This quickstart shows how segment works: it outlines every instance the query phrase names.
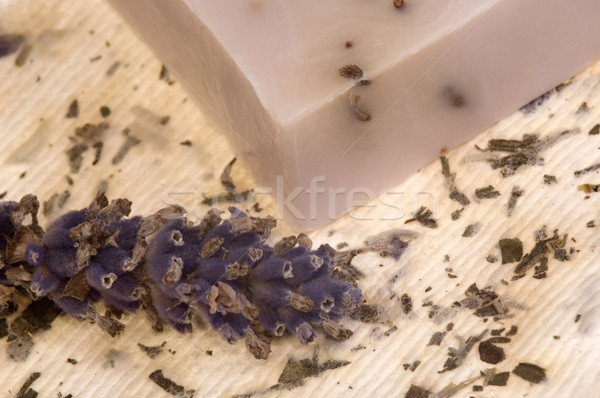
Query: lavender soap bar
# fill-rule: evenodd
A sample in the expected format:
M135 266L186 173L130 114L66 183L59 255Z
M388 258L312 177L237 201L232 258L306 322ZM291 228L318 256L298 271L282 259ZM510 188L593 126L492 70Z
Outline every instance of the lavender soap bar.
M191 89L208 116L226 133L236 153L247 163L260 183L272 188L288 222L300 229L311 229L345 213L357 191L378 194L436 158L442 148L455 147L537 96L583 69L600 55L599 0L391 0L241 0L233 2L208 0L108 0L109 4L124 18Z

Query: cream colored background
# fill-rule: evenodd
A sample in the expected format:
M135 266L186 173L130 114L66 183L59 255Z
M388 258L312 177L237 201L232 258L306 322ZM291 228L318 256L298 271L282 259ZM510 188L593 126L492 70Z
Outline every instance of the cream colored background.
M503 345L508 358L495 367L500 371L512 370L518 362L533 362L547 369L547 382L534 386L512 374L506 387L485 387L484 392L472 392L470 386L454 395L458 397L596 397L600 381L600 264L597 252L600 239L598 228L585 228L590 219L600 226L599 193L592 193L587 201L576 186L585 183L600 184L598 172L575 179L572 172L600 161L600 136L588 136L589 129L600 121L600 63L579 75L567 88L552 96L534 116L515 113L463 146L447 154L459 187L472 201L458 221L451 221L449 213L461 207L449 199L437 160L393 189L404 194L386 198L406 214L401 220L385 220L391 208L378 201L310 234L316 243L349 243L351 248L360 246L366 237L393 228L406 228L420 232L400 261L383 259L374 253L362 254L353 261L367 276L359 283L368 301L387 307L388 324L365 324L349 321L345 324L355 332L351 339L341 343L321 338L306 348L290 337L276 341L268 361L256 361L241 344L230 346L209 329L199 329L187 336L170 331L156 335L141 315L128 317L125 334L113 340L95 327L63 316L55 321L51 330L34 336L34 350L25 363L10 362L6 354L6 340L0 341L0 396L13 396L32 371L43 374L32 386L43 398L72 394L76 397L169 397L147 377L156 368L187 389L196 389L196 397L224 397L261 390L275 384L289 356L309 358L318 345L321 359L351 360L350 365L305 380L305 385L288 392L267 393L263 396L313 396L318 397L403 396L412 383L437 392L450 383L465 380L492 366L480 361L475 347L462 367L440 375L448 347L457 347L457 336L467 337L488 329L519 325L519 331L511 343ZM161 63L101 1L0 0L0 32L24 32L33 48L24 67L14 67L14 55L0 60L0 192L7 191L7 200L32 192L42 201L67 189L72 193L63 210L85 207L102 181L106 181L110 198L125 196L134 202L133 213L147 214L164 206L165 201L177 200L199 216L209 208L199 206L202 188L217 192L219 173L233 156L223 137L203 118L178 81L171 86L159 78ZM548 279L536 280L530 275L505 287L499 280L510 280L514 266L485 262L487 254L499 255L498 240L504 237L520 237L528 252L533 246L533 233L544 224L576 239L568 244L579 250L570 262L549 261ZM581 133L565 140L543 153L544 165L525 167L506 179L484 162L462 163L475 144L484 147L490 138L521 138L523 133L547 135L558 130L580 127ZM464 290L474 281L481 287L490 285L505 301L514 303L514 319L485 323L465 310L451 314L455 326L440 346L426 346L433 332L443 331L450 318L439 324L428 318L429 308L420 306L427 299L445 308L464 297ZM85 153L81 171L73 176L74 186L67 185L69 166L65 153L76 126L103 121L98 109L105 104L112 110L101 161L92 167L93 151ZM428 230L416 224L402 224L422 203L432 209L440 227ZM121 131L127 127L142 140L117 166L110 161L124 140ZM397 301L388 299L392 292L411 295L415 311L404 316ZM506 216L506 204L514 184L525 190L511 218ZM235 165L233 177L240 190L256 187L241 165ZM476 203L474 190L491 184L503 195ZM157 345L165 341L167 350L156 359L149 359L136 344ZM462 238L464 227L478 221L483 229L473 238ZM77 97L80 108L79 118L65 119L69 104ZM265 212L276 213L269 196L257 197ZM556 175L559 184L543 185L543 174ZM415 372L405 371L402 364L422 360ZM282 221L273 239L290 231ZM121 64L111 77L105 73L116 61ZM587 101L589 112L575 114L582 102ZM388 337L382 334L394 324L399 329ZM171 115L168 125L159 125L159 117ZM448 279L446 269L450 267L459 278ZM78 365L67 364L67 358L77 359ZM350 351L361 343L365 350ZM576 313L582 316L578 323L573 323ZM179 145L189 139L192 147ZM445 253L451 262L443 263Z

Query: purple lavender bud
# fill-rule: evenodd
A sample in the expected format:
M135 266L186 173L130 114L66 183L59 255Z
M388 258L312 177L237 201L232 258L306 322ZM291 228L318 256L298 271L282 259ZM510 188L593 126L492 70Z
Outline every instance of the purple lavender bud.
M206 303L206 295L212 286L207 280L196 278L188 282L180 282L173 287L165 290L168 290L168 294L173 294L175 298L188 305L195 305L202 301L202 302Z
M336 279L328 277L323 277L311 280L303 284L298 287L298 292L303 295L310 297L315 303L317 309L328 313L335 305L341 305L342 295L349 290L350 285Z
M243 315L235 313L229 313L223 316L225 320L237 334L241 337L245 336L249 327L249 324L247 320Z
M132 251L137 241L137 233L140 228L142 219L139 215L130 219L123 220L110 224L107 228L110 233L113 234L118 231L119 231L116 241L119 247L124 250L128 251Z
M176 330L181 333L190 332L192 328L189 318L189 307L186 305L181 303L176 299L168 297L163 294L157 289L152 289L151 293L152 301L157 312L161 319L168 323L170 325Z
M128 274L123 275L119 276L115 279L110 288L102 290L98 289L104 297L114 297L117 301L127 302L138 301L145 290L140 285L138 281L132 276Z
M61 296L53 298L53 300L63 311L77 319L81 321L87 318L88 314L88 307L91 301L87 298L83 300L78 299L70 296Z
M101 291L101 296L105 304L113 307L120 310L128 312L134 313L138 311L141 305L142 304L138 301L119 300L117 297L111 296Z
M118 247L109 247L104 249L99 250L98 254L92 258L92 262L99 264L108 272L112 272L118 276L125 273L123 266L125 265L126 261L130 259L130 255L129 252Z
M246 233L237 235L232 241L227 244L227 250L233 250L241 248L258 247L262 248L267 246L261 243L262 240L259 234L254 232Z
M346 307L350 308L354 308L359 306L364 303L364 298L360 289L352 287L342 295L342 304Z
M146 269L149 279L158 285L162 284L170 286L179 281L184 273L184 264L182 258L169 254L162 254L150 258L147 264Z
M226 317L219 313L210 313L205 306L197 306L198 311L214 330L220 334L228 343L233 344L237 342L243 335L235 328L239 329L240 324L233 325Z
M47 248L45 258L45 264L52 272L61 278L71 277L78 273L82 268L77 264L75 255L77 253L71 248L55 248L53 249Z
M52 227L46 231L42 240L45 247L53 249L67 249L74 250L75 245L69 236L70 228L59 226L55 226L57 227Z
M279 281L272 281L258 282L252 283L249 287L251 292L253 301L263 302L272 307L276 307L289 305L290 300L289 298L293 291L283 283Z
M200 276L204 279L213 284L220 280L226 280L227 269L230 264L226 261L219 258L212 257L201 260L194 274Z
M234 239L233 226L229 222L224 222L209 230L201 241L200 252L201 258L207 258L216 254L223 245L226 245Z
M305 345L313 341L316 335L315 331L312 328L304 319L301 313L290 307L280 307L276 309L276 313L280 321L284 323L289 331L297 336L301 342L301 343Z
M33 272L32 277L30 284L30 289L39 297L45 296L52 292L57 291L61 284L60 278L53 273L42 263L36 266Z
M245 246L232 248L229 244L226 249L228 250L224 259L231 263L237 262L238 263L246 263L252 268L261 261L264 261L272 256L272 249L267 246L259 244L252 246Z
M36 266L40 264L44 259L45 251L44 247L40 243L34 242L30 242L26 245L25 260L31 265Z
M64 228L69 229L74 227L86 221L87 217L87 212L84 208L84 210L71 211L58 218L48 226L46 234L51 230L58 228Z
M324 258L314 254L305 254L291 259L293 273L293 277L286 281L288 283L293 286L296 286L304 282L317 277L328 274L329 270L329 258Z
M85 270L86 279L89 286L101 292L110 289L118 278L118 277L115 273L108 271L97 262L91 262Z
M285 324L278 319L276 314L274 310L269 306L265 305L259 305L259 312L256 320L266 329L276 336L281 336L285 333L286 328Z
M273 257L261 262L254 268L253 277L258 280L262 281L291 279L296 275L296 269L292 265L292 261L277 257Z
M300 256L306 255L307 254L311 252L305 247L303 246L296 246L284 252L280 257L284 259L290 260Z

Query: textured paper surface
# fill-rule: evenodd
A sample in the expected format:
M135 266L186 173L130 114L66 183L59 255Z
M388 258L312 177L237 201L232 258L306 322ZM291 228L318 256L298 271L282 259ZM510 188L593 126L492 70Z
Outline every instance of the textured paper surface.
M505 387L487 386L475 393L470 385L456 393L455 397L595 397L600 383L600 283L598 254L600 217L599 192L585 193L577 189L580 184L600 184L598 171L575 177L574 172L600 162L600 136L588 133L600 120L600 64L595 64L559 92L555 92L532 113L517 112L463 146L446 154L458 189L470 199L458 220L451 220L451 213L464 207L450 198L438 159L373 203L311 234L314 243L348 244L350 248L359 247L367 237L398 227L419 232L400 261L380 257L377 253L362 253L352 263L366 275L359 283L368 302L385 308L381 323L345 322L355 335L343 343L322 338L305 348L291 336L275 341L268 361L256 361L241 344L230 346L208 328L197 328L192 335L153 332L142 315L127 317L125 334L113 339L93 326L62 316L55 320L50 330L33 336L34 348L25 363L8 359L6 338L0 340L0 396L13 396L33 371L42 373L31 387L42 396L100 397L169 396L147 377L156 369L199 397L227 397L264 390L276 384L289 356L298 359L312 358L317 348L320 363L330 360L349 361L348 365L303 380L303 385L290 390L260 392L257 396L404 396L412 384L437 394L451 383L457 384L480 375L480 371L495 367L497 372L512 371L519 362L533 363L546 369L546 381L535 385L511 374ZM65 211L86 206L103 181L109 198L126 197L133 200L133 213L147 214L175 201L189 208L191 217L202 215L209 207L201 204L203 191L218 192L220 171L234 156L219 133L208 124L173 76L159 80L162 64L99 0L90 2L22 0L0 2L1 33L23 32L32 48L23 67L15 67L16 54L0 59L0 193L7 191L5 199L17 199L30 191L46 202L54 193L71 192L63 208L48 212L43 223ZM543 226L569 236L565 248L576 248L570 261L561 262L549 256L547 279L533 279L533 268L522 279L511 281L515 264L488 263L486 256L500 257L499 239L520 238L526 254L535 246L534 233ZM525 165L506 178L485 161L465 162L472 155L481 156L474 146L485 148L490 138L519 139L526 133L536 133L542 138L569 129L580 129L542 152L543 164ZM517 324L519 332L502 345L507 358L496 365L481 362L476 344L458 369L441 373L449 347L458 347L458 339ZM104 147L99 161L93 166L93 149L84 153L81 171L72 174L65 151L71 147L75 127L107 120L110 126L103 136ZM483 321L470 310L453 307L473 282L480 288L490 286L509 308L513 318ZM404 224L421 205L431 209L438 228L425 228L417 222ZM126 127L140 141L116 165L111 161L127 138L121 133ZM234 165L233 178L240 190L257 188L241 164ZM475 190L491 185L501 194L493 199L475 199ZM277 214L269 195L256 195L263 214ZM449 322L455 325L438 346L426 346L434 332L444 332ZM165 340L164 352L152 360L137 345L159 346ZM523 190L511 215L507 216L507 204L514 186ZM398 298L405 293L412 298L413 310L406 315ZM73 99L78 99L79 117L64 118ZM481 228L473 237L462 237L467 225L479 223ZM291 231L282 221L274 234L285 235ZM555 175L557 184L544 184L544 175ZM110 117L101 117L100 106L111 108ZM429 301L440 308L430 317L431 306L422 306ZM421 361L415 371L403 367ZM161 125L160 118L169 115L169 122ZM74 179L71 187L64 176ZM190 139L192 146L180 145Z

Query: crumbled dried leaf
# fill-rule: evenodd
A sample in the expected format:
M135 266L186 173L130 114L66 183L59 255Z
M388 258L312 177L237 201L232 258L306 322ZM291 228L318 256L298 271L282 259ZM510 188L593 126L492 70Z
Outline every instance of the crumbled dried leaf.
M525 363L521 362L515 367L512 372L518 376L532 383L537 384L545 380L546 378L546 374L545 370L537 365L529 363Z
M504 351L502 348L495 345L494 345L490 339L483 341L479 344L478 349L480 359L484 362L492 364L496 364L502 361L506 358Z
M523 245L521 241L517 238L507 238L499 240L499 244L501 251L502 264L512 263L513 262L520 261L523 255Z
M507 206L507 212L508 216L511 216L516 206L518 198L523 195L524 191L519 188L518 186L514 186L511 192L511 193Z
M586 174L593 172L600 169L600 163L597 163L583 169L575 171L574 173L575 177L579 177Z
M401 297L401 305L404 313L407 314L412 311L413 304L412 303L412 299L407 294L403 294Z
M147 346L140 343L138 343L138 347L149 357L153 359L155 358L163 352L163 347L165 346L166 342L164 342L160 345L156 346Z
M435 332L431 337L427 345L428 346L434 345L439 346L444 338L446 334L446 332Z
M33 383L41 376L41 372L33 372L24 383L16 394L16 398L33 398L37 397L38 393L34 390L30 388Z
M588 134L591 135L596 135L600 134L600 124L596 124L589 130Z
M69 106L68 111L65 117L68 118L74 118L78 117L79 113L79 107L77 99L74 99Z
M427 398L430 396L431 392L425 389L415 385L411 385L404 398Z
M475 194L475 196L479 199L491 199L495 198L500 195L500 192L494 189L495 188L491 185L488 186L483 188L476 189Z
M455 180L456 176L455 173L451 173L448 161L445 156L441 156L440 159L442 166L442 173L445 178L447 188L449 191L449 198L458 202L463 206L467 206L470 202L466 195L458 191L455 184Z
M466 227L462 235L462 237L471 237L478 233L481 228L481 224L479 223L473 223L475 224L471 224Z
M434 229L438 227L437 221L431 217L433 212L425 207L420 207L411 219L405 221L405 224L415 221L418 221L421 225L425 227Z
M184 393L185 389L184 387L165 377L163 374L161 368L151 373L149 376L150 379L165 391L170 394L175 396Z

